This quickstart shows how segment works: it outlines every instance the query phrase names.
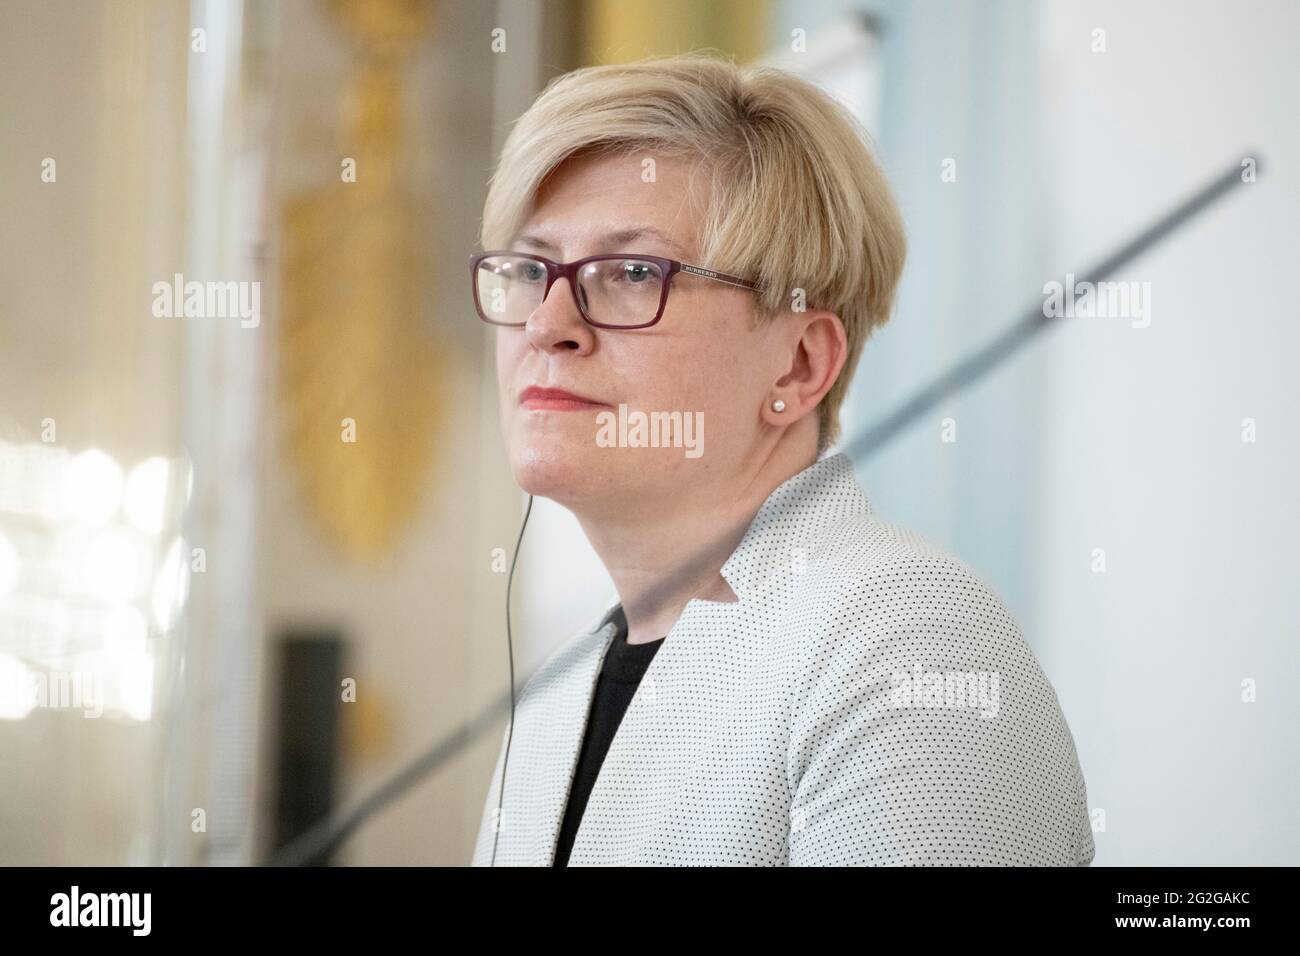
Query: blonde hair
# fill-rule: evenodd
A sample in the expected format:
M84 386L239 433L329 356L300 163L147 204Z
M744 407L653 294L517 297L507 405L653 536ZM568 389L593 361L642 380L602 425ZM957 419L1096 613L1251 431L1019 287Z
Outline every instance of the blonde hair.
M711 189L697 264L759 282L760 322L790 309L800 289L807 307L833 311L843 321L848 347L845 367L820 404L819 453L840 437L838 414L863 347L871 332L888 320L907 251L902 219L865 131L848 110L814 84L785 71L767 67L742 67L712 54L696 52L580 69L555 78L515 124L505 143L485 203L481 240L484 249L506 248L526 222L541 184L566 160L581 153L625 153L643 150L700 157L712 171Z

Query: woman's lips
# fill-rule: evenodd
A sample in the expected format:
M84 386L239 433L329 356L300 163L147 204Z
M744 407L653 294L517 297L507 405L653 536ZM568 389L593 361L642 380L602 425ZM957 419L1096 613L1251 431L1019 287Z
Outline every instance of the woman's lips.
M602 403L561 389L534 387L524 389L520 397L520 405L529 410L546 411L566 411L589 410L594 408L609 407Z

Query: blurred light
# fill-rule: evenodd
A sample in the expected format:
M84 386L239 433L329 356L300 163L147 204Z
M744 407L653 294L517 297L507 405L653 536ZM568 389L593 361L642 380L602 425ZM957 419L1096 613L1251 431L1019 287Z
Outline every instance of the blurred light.
M120 505L123 482L122 469L110 456L96 449L89 449L73 459L64 476L63 486L65 511L73 517L92 524L101 524L113 517Z
M13 720L21 720L28 716L35 707L36 702L34 674L22 661L8 654L0 653L0 719Z
M0 530L0 599L14 591L19 577L20 563L16 549L6 536Z
M166 459L159 457L152 457L135 466L127 477L123 501L123 508L127 518L136 527L147 534L156 535L161 532L165 519L170 466Z
M120 697L120 705L127 715L139 721L146 721L151 719L154 675L154 662L152 657L146 653L137 653L120 662L118 673Z
M80 563L82 585L91 595L112 603L127 603L138 596L148 572L142 573L143 552L138 539L132 531L122 527L116 527L95 536L88 545Z
M63 482L70 456L66 449L34 444L23 445L11 444L0 441L0 512L34 515L47 519L57 519L63 514Z
M171 631L188 597L189 583L189 565L185 558L183 541L179 537L174 539L159 567L154 583L152 595L152 608L156 624L164 632Z
M187 451L183 451L181 455L177 459L180 463L179 467L182 469L185 476L185 506L188 507L192 499L194 482L194 471L192 466L192 462Z
M122 661L145 652L148 630L148 625L143 613L135 607L127 605L116 608L109 617L105 625L103 633L105 653L114 666L119 666Z

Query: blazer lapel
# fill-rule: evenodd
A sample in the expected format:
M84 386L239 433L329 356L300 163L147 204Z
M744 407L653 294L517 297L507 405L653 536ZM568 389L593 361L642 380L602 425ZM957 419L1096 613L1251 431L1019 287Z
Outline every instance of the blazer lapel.
M575 650L579 657L572 667L565 669L564 685L556 689L554 705L539 709L533 732L538 735L531 743L537 752L547 754L540 763L536 783L536 804L533 809L538 826L534 831L531 866L549 866L553 863L559 832L576 768L597 680L606 649L617 628L613 619L620 605L616 604L605 613L600 624L591 630Z

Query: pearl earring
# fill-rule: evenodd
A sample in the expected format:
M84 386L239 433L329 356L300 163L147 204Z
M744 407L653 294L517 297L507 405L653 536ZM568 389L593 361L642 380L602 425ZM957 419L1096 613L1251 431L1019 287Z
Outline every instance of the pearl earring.
M782 399L777 399L772 402L772 409L777 413L784 411L785 407L785 403Z

